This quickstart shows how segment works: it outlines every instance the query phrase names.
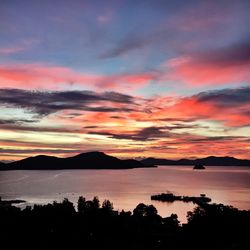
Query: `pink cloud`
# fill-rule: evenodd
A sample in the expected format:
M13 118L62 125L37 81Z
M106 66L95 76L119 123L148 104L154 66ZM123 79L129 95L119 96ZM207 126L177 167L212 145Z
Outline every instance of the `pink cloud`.
M20 65L0 66L0 87L32 89L42 88L43 89L61 89L65 87L65 85L71 85L73 84L97 90L105 88L112 88L112 90L130 90L137 89L146 85L153 79L153 76L147 73L123 74L105 75L86 73L79 72L67 67L53 66L37 64L24 64Z
M0 86L3 87L33 88L49 88L56 89L60 87L60 84L76 82L83 83L91 82L95 79L95 75L77 73L70 69L65 67L52 66L48 66L36 64L24 64L26 65L4 66L0 66L0 77L1 81Z
M35 39L25 39L21 41L20 42L20 43L16 45L7 47L4 47L0 48L0 55L9 55L18 53L26 50L29 49L38 43L39 43L39 40Z
M228 64L223 64L219 62L202 60L199 60L195 58L187 57L182 57L180 58L173 59L168 62L169 71L167 74L170 79L190 84L193 86L214 85L220 85L232 83L244 83L250 81L250 62L242 64L238 63L231 63L228 60Z
M17 53L26 49L23 47L9 47L7 48L0 48L0 54L4 55L8 55Z
M220 85L234 83L245 83L250 81L250 52L250 44L249 40L245 40L231 45L227 47L223 47L215 49L211 49L206 51L192 52L187 55L182 56L169 60L166 65L167 69L168 70L166 74L170 79L190 84L193 86L214 85Z

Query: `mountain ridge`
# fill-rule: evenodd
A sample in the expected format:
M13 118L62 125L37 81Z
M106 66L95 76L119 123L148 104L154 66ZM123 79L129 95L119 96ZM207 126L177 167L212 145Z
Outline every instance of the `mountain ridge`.
M158 165L189 165L193 166L197 164L201 164L207 166L250 166L250 160L244 159L238 159L234 157L225 156L223 157L210 156L202 158L194 159L185 159L173 160L161 158L157 158L151 157L140 160L130 159L120 159L113 156L108 155L102 152L93 151L91 152L81 153L74 156L63 158L58 157L54 156L44 155L38 155L30 157L16 161L8 163L0 162L0 170L49 170L72 169L129 169L133 168L154 167Z
M129 160L122 160L112 156L106 154L102 152L92 152L82 153L71 157L61 158L53 156L43 155L38 155L30 157L9 163L4 164L4 163L0 165L0 170L49 170L72 169L127 169L134 168L151 167L155 167L150 165L144 166L142 162L131 159Z
M186 159L172 160L160 158L156 158L152 157L141 160L141 162L145 165L151 165L149 164L158 165L189 165L202 164L208 166L249 166L250 168L250 160L244 159L240 159L233 157L228 156L220 157L213 156L209 156L207 157L195 159Z

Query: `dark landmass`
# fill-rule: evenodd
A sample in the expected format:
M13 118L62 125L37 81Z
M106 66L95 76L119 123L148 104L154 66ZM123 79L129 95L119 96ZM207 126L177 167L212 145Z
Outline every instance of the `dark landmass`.
M201 170L205 169L204 165L200 164L196 164L193 168L195 170Z
M1 162L0 163L0 168L3 167L5 167L5 163Z
M17 204L24 203L27 201L23 200L16 199L14 200L2 200L0 196L0 201L1 205L8 205Z
M10 204L7 204L0 201L0 217L1 225L0 229L1 241L1 249L6 249L10 250L23 249L29 250L34 249L42 250L47 249L61 250L68 249L93 249L126 250L130 249L135 250L149 250L153 249L166 250L184 250L182 249L205 250L245 250L250 249L249 226L250 228L250 211L241 211L235 208L218 204L211 204L205 203L187 214L188 224L180 225L176 214L172 214L168 217L164 218L158 215L156 208L152 205L146 205L141 203L134 209L132 213L123 211L119 212L114 210L111 201L105 200L101 206L97 196L92 200L87 200L83 197L79 197L77 211L74 207L73 203L66 199L59 203L54 201L53 204L28 206L23 210Z
M5 164L0 168L2 170L50 170L71 169L127 169L134 168L151 167L155 166L144 166L142 162L131 159L132 160L121 160L115 157L107 155L101 152L89 152L87 153L83 153L72 157L64 158L60 158L52 156L39 155L34 157L30 157L17 161Z
M250 168L250 160L239 159L232 157L221 157L209 156L209 157L192 160L188 159L172 160L156 158L147 158L140 161L145 165L191 165L193 166L199 164L207 166L249 166Z
M151 158L147 158L140 161L134 160L135 159L122 160L112 156L107 155L101 152L90 152L84 153L71 157L63 158L52 156L40 155L8 163L0 162L0 170L49 170L72 169L129 169L133 168L154 167L158 165L194 165L194 169L198 169L196 166L204 166L202 165L211 166L250 166L250 160L245 160L239 159L232 157L216 157L212 156L204 158L192 160L188 159L174 160ZM198 168L203 169L205 168Z
M192 202L195 204L202 206L207 203L212 201L211 198L207 197L206 196L205 194L201 194L199 197L191 196L177 196L170 192L166 192L168 193L163 193L151 196L151 200L155 200L165 202L183 201L184 202Z

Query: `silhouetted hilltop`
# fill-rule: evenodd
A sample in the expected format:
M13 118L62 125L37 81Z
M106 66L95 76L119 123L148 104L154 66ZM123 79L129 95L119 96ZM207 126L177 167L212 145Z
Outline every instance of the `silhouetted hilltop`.
M209 156L209 157L192 160L188 159L173 160L153 158L147 158L140 161L145 165L192 165L201 164L205 166L250 166L250 160L236 159L238 158L230 157L221 157Z
M24 170L47 170L52 169L50 170L65 169L124 169L145 167L141 162L134 160L122 160L112 156L107 155L102 152L89 152L85 153L82 153L72 157L64 158L57 158L59 157L40 155L36 156L5 164L1 168L1 170L15 170L19 169Z
M5 163L1 162L0 163L0 168L3 167L5 167Z
M5 167L7 170L8 168L13 169L56 169L60 168L61 165L62 167L63 162L61 158L59 158L52 156L40 155L36 155L38 156L30 157L17 161L6 164Z
M85 153L82 153L78 155L71 157L65 159L65 163L68 163L65 165L71 165L76 167L74 168L80 168L107 169L123 169L139 167L144 167L144 166L141 162L133 160L121 160L115 157L104 154L106 153L100 152L89 152Z

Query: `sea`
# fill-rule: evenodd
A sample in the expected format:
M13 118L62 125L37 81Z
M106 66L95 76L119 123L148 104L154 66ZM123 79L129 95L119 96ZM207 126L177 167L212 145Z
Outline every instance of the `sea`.
M150 204L154 205L161 216L165 217L169 216L173 213L178 215L178 218L181 223L187 222L187 212L193 210L196 205L192 203L186 203L178 201L172 203L156 201L151 201L151 195L168 192L172 192L176 195L197 196L204 194L212 199L212 203L219 203L232 206L242 210L250 210L250 167L226 166L207 166L205 170L193 170L193 166L160 166L156 168L142 168L122 170L42 170L26 170L0 171L0 195L2 199L21 199L27 202L16 205L22 208L28 205L41 204L46 204L55 201L62 201L65 197L74 203L75 207L79 196L83 196L87 199L93 199L94 195L99 197L101 204L105 199L109 199L113 203L114 209L119 210L132 211L139 203Z

